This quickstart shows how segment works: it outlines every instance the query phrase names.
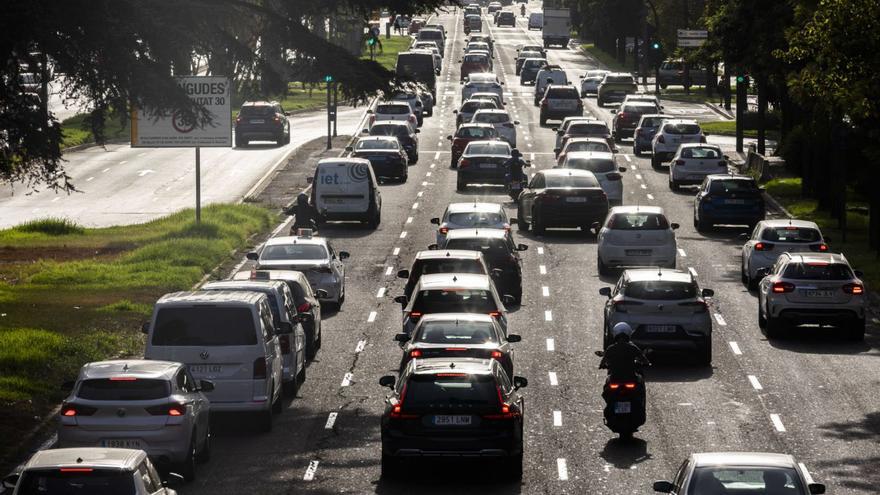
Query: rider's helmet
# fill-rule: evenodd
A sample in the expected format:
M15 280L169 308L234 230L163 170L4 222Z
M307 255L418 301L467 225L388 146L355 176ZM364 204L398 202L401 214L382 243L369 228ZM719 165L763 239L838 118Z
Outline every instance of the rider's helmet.
M297 198L297 204L302 206L306 206L308 203L308 197L309 196L304 193L300 193Z
M624 337L627 339L629 339L633 333L633 329L628 323L624 322L620 322L615 324L611 332L614 340L618 340Z
M516 148L513 148L511 151L511 156L514 158L518 158L522 156L521 152Z

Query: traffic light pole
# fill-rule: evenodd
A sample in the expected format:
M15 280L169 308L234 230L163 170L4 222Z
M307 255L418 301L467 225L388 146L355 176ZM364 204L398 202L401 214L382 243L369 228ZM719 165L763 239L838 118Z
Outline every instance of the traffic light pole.
M332 121L332 114L333 112L331 104L331 90L332 82L326 82L327 104L327 138L326 149L329 150L332 148L332 131L331 127Z
M333 81L333 136L336 137L338 136L337 130L338 116L338 83Z
M739 74L736 78L736 151L741 154L744 150L744 123L743 119L747 102L747 91L746 76Z

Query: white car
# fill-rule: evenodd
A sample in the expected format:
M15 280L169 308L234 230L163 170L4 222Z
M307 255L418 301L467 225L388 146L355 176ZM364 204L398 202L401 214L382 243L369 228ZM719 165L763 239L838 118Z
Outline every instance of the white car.
M597 262L599 275L609 274L612 268L635 266L660 266L674 269L676 265L677 247L676 237L674 232L680 225L669 222L661 207L628 205L611 208L603 226L593 225L597 230L598 257Z
M347 251L337 252L326 237L311 236L311 231L304 229L300 236L282 236L268 239L259 251L248 253L247 258L256 261L256 270L270 270L274 269L299 271L304 273L313 289L326 291L326 297L322 299L322 303L330 303L339 309L345 300L345 266L342 261L350 257Z
M488 92L497 94L503 101L503 84L498 82L493 82L485 81L487 82L469 80L469 81L465 83L462 89L462 101L465 101L471 98L473 94L483 92Z
M77 380L64 384L71 392L63 402L59 416L58 443L60 447L94 447L127 448L143 450L151 457L168 465L187 480L195 479L195 462L210 458L210 402L202 391L213 391L214 383L206 380L196 381L185 365L177 362L132 359L88 363L81 368Z
M474 41L467 43L464 49L464 53L470 53L476 51L484 51L490 54L490 57L494 58L490 45L488 43L479 41Z
M660 168L661 164L673 157L680 145L687 143L705 143L706 141L701 128L695 120L681 119L671 119L663 122L652 140L652 156L651 161L652 167L656 169Z
M603 70L590 70L580 76L581 82L580 92L582 97L585 97L589 94L593 94L597 93L599 85L607 74L611 71Z
M375 109L371 109L366 112L369 114L369 126L378 121L399 121L408 123L414 131L419 125L419 119L408 102L401 101L399 102L386 102L378 103Z
M509 143L515 149L517 145L517 137L516 126L521 123L517 120L511 120L509 113L505 110L497 109L481 109L476 111L471 119L470 123L491 124L495 128L500 138Z
M449 230L473 228L485 228L510 230L510 221L501 204L476 202L452 203L448 205L442 217L432 218L431 223L437 225L436 243L441 246Z
M569 152L559 168L566 168L584 170L593 172L611 204L621 204L623 199L623 182L621 173L626 171L626 167L618 167L615 162L614 154L610 152L595 152L584 151L580 152Z
M569 138L557 156L557 166L561 166L565 159L568 153L583 152L617 153L617 150L611 148L606 140L601 138L587 137L581 137L577 138Z
M671 190L678 190L680 185L700 185L708 175L723 174L728 172L727 156L723 154L719 146L700 143L687 143L681 145L669 165L668 185Z
M772 267L781 253L816 252L827 252L829 248L817 224L809 221L792 219L761 220L753 230L751 235L743 234L745 242L742 248L741 274L743 283L750 288L755 288L759 280L757 273L759 269Z
M622 102L620 106L622 107L628 103L637 102L641 102L652 103L658 108L658 112L664 108L660 101L659 97L655 95L651 94L643 93L637 93L635 94L627 94Z
M496 108L504 108L504 103L502 100L501 96L496 93L492 92L479 92L471 95L471 99L488 99L494 101L496 105Z
M417 92L398 92L391 97L391 101L396 102L405 102L410 106L412 113L416 115L418 127L422 125L425 113L424 108L424 103Z
M568 85L569 83L566 72L558 66L552 65L546 65L543 69L539 70L535 78L535 84L534 105L538 106L542 98L544 97L548 84L559 85Z

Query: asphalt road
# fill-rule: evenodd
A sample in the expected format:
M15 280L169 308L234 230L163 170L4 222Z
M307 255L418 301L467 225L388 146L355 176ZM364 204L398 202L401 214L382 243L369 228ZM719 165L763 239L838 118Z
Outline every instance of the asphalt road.
M648 373L648 421L632 443L621 443L602 424L601 386L604 378L593 351L600 349L602 298L597 291L615 280L596 276L596 241L575 231L550 231L543 237L521 232L515 238L530 247L524 254L524 303L511 312L511 331L524 336L517 348L516 374L526 376L525 474L521 482L510 482L480 463L427 463L402 480L380 480L379 422L386 390L378 385L378 377L393 372L401 352L391 340L400 327L400 307L391 300L403 287L393 274L435 239L429 218L440 215L448 202L474 199L508 203L501 188L474 188L463 194L454 193L455 171L450 169L447 136L455 128L453 110L460 102L456 56L463 47L460 12L438 17L450 33L449 55L439 86L440 105L420 133L422 154L407 183L383 186L383 223L376 232L339 224L328 226L322 233L334 239L336 249L349 251L346 304L340 312L324 319L324 346L310 367L299 397L289 402L271 434L258 434L241 419L227 420L216 430L212 461L200 467L198 480L179 489L180 494L278 493L353 494L582 493L621 494L650 493L653 479L669 479L687 454L704 451L768 451L794 454L834 494L877 493L880 477L875 467L880 459L880 399L877 394L877 332L871 325L864 343L844 343L825 333L806 332L797 339L769 342L757 328L755 297L739 283L739 229L720 229L707 235L697 234L691 225L692 191L669 192L664 173L652 170L647 159L634 158L626 145L617 159L630 169L624 174L625 202L661 205L672 221L678 222L679 266L695 271L703 287L714 288L714 360L711 368L697 368L661 360ZM553 132L540 126L530 87L521 87L513 76L514 45L539 38L540 32L527 32L521 17L516 28L490 29L496 40L498 74L507 80L508 107L522 123L518 129L520 147L539 169L552 166ZM572 79L589 66L586 58L572 50L553 49L549 59L568 68ZM588 98L584 104L591 113L610 122L610 113ZM698 106L677 105L685 115L703 112Z

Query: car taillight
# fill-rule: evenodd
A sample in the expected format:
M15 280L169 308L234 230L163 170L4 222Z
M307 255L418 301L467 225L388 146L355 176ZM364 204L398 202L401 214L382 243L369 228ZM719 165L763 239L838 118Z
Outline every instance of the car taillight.
M410 122L415 123L417 120L416 116L412 114L411 114L408 119Z
M665 137L662 135L661 134L658 138L658 143L665 144Z
M265 357L260 357L255 359L253 363L253 379L265 379L267 376L267 363Z
M235 123L238 124L242 121L241 117L237 117L235 120Z
M509 404L504 403L500 387L497 387L497 394L500 405L499 412L495 414L482 415L484 419L501 420L508 420L516 418L522 415L517 411L513 410Z
M627 313L631 307L637 306L641 306L643 303L637 301L615 300L612 303L614 311L621 313Z
M409 313L409 318L412 320L416 320L420 318L423 314L422 312L417 312L413 311Z
M510 224L505 223L503 226L503 229L508 232L510 232L511 227Z
M705 313L708 309L708 304L704 301L694 301L690 302L679 303L679 306L684 307L688 307L693 309L695 313Z
M418 418L418 415L408 414L404 414L402 411L402 404L404 400L407 389L407 385L404 385L402 390L398 401L392 405L391 411L389 416L393 419L413 419Z
M299 313L303 313L307 312L311 310L311 304L307 302L304 302L304 303L298 306L297 305L297 310Z
M854 284L845 284L842 288L845 293L856 295L860 295L864 294L864 288L861 284L857 284L853 283Z
M547 108L548 104L547 100L545 99L541 101L541 108Z
M628 114L625 112L621 112L617 114L620 119L626 119L628 118Z
M826 244L822 243L818 244L813 244L809 246L812 251L827 252L829 248Z
M284 354L288 354L291 352L290 339L290 335L281 335L279 339L280 350Z
M449 230L448 227L442 227L438 229L438 230L440 234L447 234Z
M164 404L145 408L148 414L155 416L163 416L163 415L179 417L185 415L186 411L186 404L172 403L174 404Z
M71 404L63 404L61 411L61 415L65 417L86 416L90 416L94 414L97 410L97 408L87 406Z
M494 359L500 359L503 357L503 353L502 352L497 350L493 350L490 355L491 358Z
M422 351L417 349L410 351L410 357L413 358L417 358L422 356Z
M376 119L375 115L371 115L369 118L369 122L371 126L375 121Z
M501 312L497 311L488 312L489 316L494 317L496 318L501 316Z
M635 390L638 385L634 382L626 382L622 383L618 382L612 382L608 384L608 388L612 390L618 390L622 389L627 390Z
M459 168L466 168L470 166L470 160L468 159L463 159L465 158L461 159L458 165Z
M793 292L795 288L793 284L786 282L774 282L771 289L773 293L786 293Z
M754 247L756 251L770 251L774 249L774 244L761 242L757 242Z
M683 160L676 160L675 163L677 165L684 166L686 162Z
M275 122L276 124L281 122L281 120L277 115L273 117L274 124Z

